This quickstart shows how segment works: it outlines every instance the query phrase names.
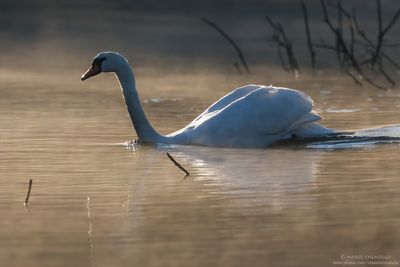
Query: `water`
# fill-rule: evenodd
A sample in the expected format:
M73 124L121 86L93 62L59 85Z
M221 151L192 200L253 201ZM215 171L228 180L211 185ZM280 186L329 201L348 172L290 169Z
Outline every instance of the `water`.
M0 102L0 165L0 256L1 266L300 266L330 266L335 261L343 261L342 257L381 255L398 262L400 242L399 221L400 165L398 161L399 144L363 144L353 148L341 149L328 143L318 144L282 145L269 149L226 149L189 146L137 145L126 147L124 143L135 138L117 84L111 75L104 75L84 83L79 82L79 72L70 69L65 75L76 79L65 80L51 79L52 75L27 73L19 80L9 73L3 79ZM208 73L189 76L172 75L176 85L172 90L152 89L165 80L156 78L139 69L138 78L145 109L156 128L165 133L178 129L193 118L209 103L228 91L238 80L258 78L235 75L229 82L224 74L212 75ZM288 86L306 89L316 102L316 106L328 127L343 129L369 128L397 122L400 97L397 91L385 92L369 88L359 89L345 83L327 82L323 86L316 80L288 81ZM192 175L186 177L165 155L170 152ZM32 193L27 208L23 205L28 187L29 179L33 179ZM399 131L396 127L379 129L386 133ZM188 93L188 78L193 85ZM333 108L347 112L330 112ZM328 94L325 87L332 87Z
M355 86L349 77L335 76L329 65L322 54L317 63L321 69L316 76L308 76L306 67L308 55L299 7L278 1L243 1L239 4L211 1L164 3L153 1L149 4L96 1L88 5L72 1L25 1L24 6L7 1L0 11L5 26L0 28L0 38L3 52L0 56L0 267L100 266L331 266L339 263L357 266L383 266L377 260L395 267L400 259L400 199L399 126L381 127L400 123L400 92L398 88L388 91ZM100 75L83 83L79 79L98 52L110 49L124 53L134 66L143 106L152 124L165 135L186 125L211 103L234 88L251 83L290 87L306 91L313 99L325 126L355 133L340 139L303 141L281 144L268 149L231 149L184 146L125 144L136 138L115 79L111 74ZM275 48L266 43L268 31L264 16L270 15L285 26L302 64L302 72L298 80L280 70ZM237 60L233 50L220 36L201 21L202 15L214 20L237 40L250 64L252 75L239 75L233 64ZM315 39L329 31L321 23L319 1L310 2L310 16ZM374 27L375 2L355 3L360 19ZM385 18L390 18L398 7L397 1L383 1ZM166 156L167 151L192 174L186 177ZM28 206L23 205L28 188L29 179L34 179ZM399 29L393 26L389 41L396 43Z

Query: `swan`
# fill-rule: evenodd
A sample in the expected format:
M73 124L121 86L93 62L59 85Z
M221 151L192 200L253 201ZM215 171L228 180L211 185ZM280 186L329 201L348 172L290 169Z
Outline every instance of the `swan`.
M143 110L135 83L135 78L131 67L126 58L118 53L109 51L100 53L95 57L89 70L81 76L82 81L103 72L114 72L119 81L128 112L140 141L154 143L176 144L183 145L198 145L220 147L245 148L264 148L276 142L294 137L300 138L315 137L335 133L333 129L327 128L317 123L321 118L313 109L313 101L309 96L300 91L288 88L250 84L235 89L214 103L185 127L168 135L161 135L150 124Z

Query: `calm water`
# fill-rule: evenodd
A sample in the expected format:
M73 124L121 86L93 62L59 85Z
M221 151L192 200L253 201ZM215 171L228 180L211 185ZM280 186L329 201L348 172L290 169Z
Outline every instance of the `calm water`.
M303 146L284 146L261 150L224 149L187 146L138 145L128 148L122 144L135 138L117 84L111 75L104 75L84 83L79 82L80 69L53 76L58 71L21 73L3 70L0 100L0 266L286 266L331 266L336 261L353 261L361 255L367 263L369 257L384 257L387 262L400 260L400 209L400 180L399 145L368 145L351 149L314 149ZM154 72L137 68L138 82L146 111L156 128L165 134L186 124L208 104L236 86L249 82L261 82L264 77L206 73L202 74L154 76ZM326 126L343 129L367 128L379 125L399 123L400 95L398 91L385 92L373 89L360 89L335 79L322 81L302 79L295 81L283 77L277 84L306 90L316 101L316 109L323 115ZM167 150L192 173L187 178L166 157ZM28 208L23 206L30 178L34 180Z

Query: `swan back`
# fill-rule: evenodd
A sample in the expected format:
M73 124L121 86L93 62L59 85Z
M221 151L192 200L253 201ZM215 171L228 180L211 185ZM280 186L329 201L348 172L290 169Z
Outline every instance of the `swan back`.
M279 87L271 87L250 85L245 87L241 87L219 100L189 124L189 125L180 132L190 136L190 142L204 145L236 147L265 147L287 135L289 131L293 130L301 125L319 120L319 116L312 112L313 102L310 97L300 91Z

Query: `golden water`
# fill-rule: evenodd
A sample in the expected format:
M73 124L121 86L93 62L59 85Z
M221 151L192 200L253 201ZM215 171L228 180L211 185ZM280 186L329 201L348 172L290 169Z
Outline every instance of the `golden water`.
M197 147L137 145L127 149L122 143L136 138L113 75L103 75L82 83L78 80L82 70L19 71L3 69L0 93L0 266L285 266L331 266L334 261L355 260L355 256L385 256L385 260L399 261L400 241L400 180L399 145L376 145L355 149L324 150L301 147L282 147L260 150L247 150ZM145 109L151 121L161 133L168 133L185 125L213 101L235 87L251 81L261 83L265 77L206 72L179 73L171 72L163 76L157 75L158 70L137 69L137 79ZM273 79L274 84L305 90L316 101L316 107L328 127L343 129L367 128L379 125L399 123L400 93L396 90L387 92L354 86L345 79L306 79L292 80L287 77ZM192 173L187 177L167 159L167 150ZM23 205L28 187L29 179L33 179L32 193L27 207Z

